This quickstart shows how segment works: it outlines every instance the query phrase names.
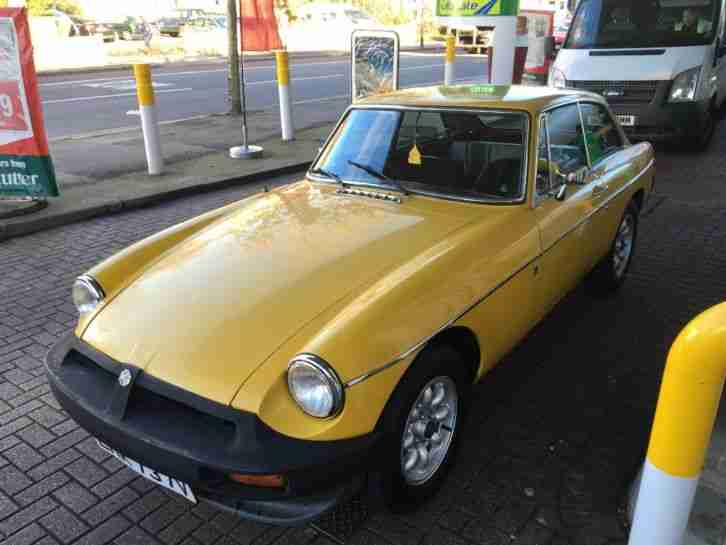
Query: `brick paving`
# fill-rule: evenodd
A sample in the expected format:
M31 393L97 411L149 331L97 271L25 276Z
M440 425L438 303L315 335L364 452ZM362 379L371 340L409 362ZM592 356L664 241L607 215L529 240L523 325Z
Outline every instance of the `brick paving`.
M290 544L323 545L345 541L352 545L500 545L610 545L627 543L627 532L619 508L632 475L642 459L666 352L679 330L694 315L726 297L726 184L723 179L725 128L708 155L692 156L659 150L658 193L642 220L637 253L630 278L619 297L601 302L576 291L477 388L457 465L438 497L420 511L404 517L378 513L355 517L365 509L344 509L317 528L281 529L248 523L203 504L192 506L136 476L96 447L91 438L64 414L49 392L41 359L56 339L74 325L76 318L69 291L74 278L99 260L160 229L241 197L240 189L205 194L138 211L103 218L5 242L0 247L0 543L4 545L43 544L133 545Z

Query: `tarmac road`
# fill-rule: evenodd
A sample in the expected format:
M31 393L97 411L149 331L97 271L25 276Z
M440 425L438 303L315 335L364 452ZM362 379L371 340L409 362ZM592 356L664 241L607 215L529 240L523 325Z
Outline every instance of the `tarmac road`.
M59 76L44 76L40 78L40 90L49 138L55 138L83 134L110 129L139 126L139 120L131 113L137 109L134 80L130 70ZM211 63L183 63L155 68L153 72L160 121L169 121L227 111L227 67L224 62ZM350 63L347 56L323 56L293 62L291 66L291 83L293 99L297 106L316 105L350 96ZM276 109L278 102L274 60L259 60L246 64L247 98L248 110ZM442 83L444 73L444 59L440 53L403 52L401 56L400 71L400 86L405 87ZM486 58L461 55L457 61L457 80L482 81L486 74ZM330 121L336 120L340 112L331 109Z

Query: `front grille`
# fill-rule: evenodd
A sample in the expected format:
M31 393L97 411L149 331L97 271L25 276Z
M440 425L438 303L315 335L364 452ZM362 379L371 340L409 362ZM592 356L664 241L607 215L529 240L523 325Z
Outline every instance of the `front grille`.
M160 438L170 440L177 436L185 434L193 434L200 445L210 442L217 445L229 445L234 441L236 427L234 423L196 409L188 405L157 393L136 384L131 391L124 419L128 425L149 431L153 430L154 434Z
M591 92L599 94L605 97L610 103L617 104L649 104L654 100L660 81L577 81L569 80L567 83L568 87Z

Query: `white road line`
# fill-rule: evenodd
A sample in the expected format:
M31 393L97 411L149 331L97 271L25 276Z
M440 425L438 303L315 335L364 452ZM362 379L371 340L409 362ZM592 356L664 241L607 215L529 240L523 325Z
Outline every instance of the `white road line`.
M76 102L104 99L126 97L132 97L136 96L136 93L118 93L120 94L101 95L86 97L78 97L62 99L43 101L43 104L54 104ZM155 94L170 93L192 91L192 88L183 88L179 89L160 90L154 92Z
M127 75L126 77L104 78L100 78L81 80L67 80L58 82L40 83L39 87L54 87L72 85L80 85L105 82L124 81L129 79ZM192 71L170 72L160 72L152 74L154 78L194 75L212 73L226 73L229 71L225 68L223 69L216 69ZM297 66L301 67L342 64L349 64L348 60L344 61L335 61L304 64L291 64L292 69ZM274 61L272 65L261 67L245 67L245 72L261 70L275 70Z

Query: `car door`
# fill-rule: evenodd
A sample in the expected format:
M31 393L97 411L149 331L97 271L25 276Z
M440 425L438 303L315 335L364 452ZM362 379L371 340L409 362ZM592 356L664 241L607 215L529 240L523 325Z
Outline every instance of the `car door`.
M538 297L542 314L549 312L565 294L574 288L583 276L587 266L587 231L585 223L591 211L590 195L591 189L588 185L566 184L567 176L581 180L585 178L589 166L578 104L574 102L548 111L540 119L538 151L538 170L534 203L541 241L542 256L539 264Z
M583 102L580 107L591 166L588 176L592 213L587 225L587 238L588 264L591 269L609 250L627 203L628 195L621 191L628 182L638 173L634 171L636 167L629 152L624 147L625 141L618 126L605 106L597 103Z

